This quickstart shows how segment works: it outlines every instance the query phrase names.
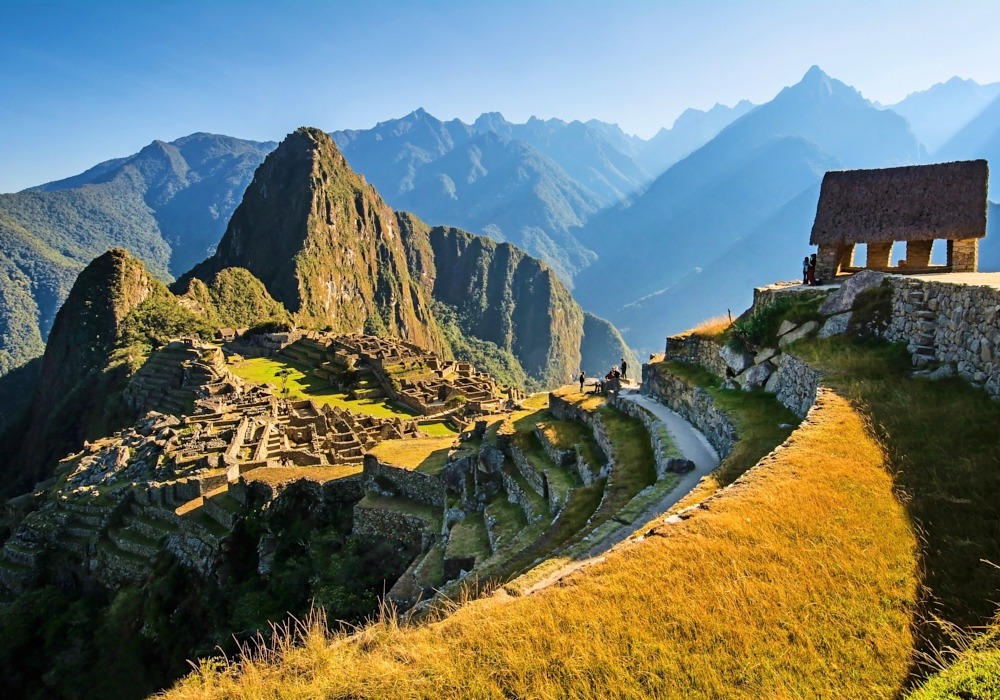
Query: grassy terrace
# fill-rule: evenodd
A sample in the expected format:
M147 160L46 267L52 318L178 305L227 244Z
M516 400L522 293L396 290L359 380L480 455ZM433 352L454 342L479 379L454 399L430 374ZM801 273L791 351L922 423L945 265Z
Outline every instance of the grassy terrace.
M451 558L474 557L477 563L483 562L492 554L482 512L471 514L462 520L454 524L451 529L445 556Z
M905 509L896 498L882 447L866 429L866 418L832 391L823 397L811 420L791 440L736 487L718 493L708 510L696 510L687 520L655 527L655 532L527 597L493 596L471 602L439 622L404 628L387 618L349 639L316 627L298 644L286 644L242 662L208 662L168 694L169 698L308 697L423 698L437 697L716 698L802 697L889 698L899 695L909 673L918 582L917 539Z
M371 451L379 460L391 465L416 470L435 475L440 473L446 462L449 452L460 444L457 439L453 433L450 436L403 440L386 440L375 446Z
M720 487L733 482L788 437L801 420L772 396L760 390L751 392L721 389L720 380L713 374L699 367L674 361L667 361L655 365L657 371L666 371L683 379L692 385L704 388L710 393L716 406L728 415L734 424L740 437L739 442L712 475L712 480Z
M259 481L274 486L302 479L307 479L321 483L360 474L363 466L359 463L350 465L299 467L263 467L247 472L243 476L248 482Z
M396 417L411 418L415 415L407 409L384 399L370 400L354 400L349 398L347 394L337 392L327 381L314 376L311 368L283 357L248 358L239 363L229 365L229 369L235 374L247 380L261 384L269 384L280 390L282 386L282 379L276 376L278 372L287 369L291 371L285 385L289 392L289 396L296 399L313 399L318 404L328 404L356 412L381 418L389 418Z
M486 505L484 513L496 521L493 529L495 534L498 549L512 540L526 525L527 521L521 508L515 504L509 502L504 494L497 494L490 503Z
M560 450L576 449L591 469L591 473L596 477L601 468L608 460L587 427L575 421L553 419L540 424L541 431L553 446Z

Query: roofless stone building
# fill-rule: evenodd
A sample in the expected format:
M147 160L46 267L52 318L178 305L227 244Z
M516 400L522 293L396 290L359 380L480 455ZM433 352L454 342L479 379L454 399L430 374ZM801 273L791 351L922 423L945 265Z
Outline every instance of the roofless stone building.
M825 174L809 244L818 246L816 273L820 280L833 280L838 274L852 273L864 268L902 273L940 272L976 272L978 263L978 240L986 236L988 167L986 159L937 164L866 170L832 171ZM931 266L931 253L934 240L947 240L947 265ZM906 241L906 259L897 267L891 267L891 249L895 241ZM863 267L856 267L853 260L855 245L867 244L867 259Z

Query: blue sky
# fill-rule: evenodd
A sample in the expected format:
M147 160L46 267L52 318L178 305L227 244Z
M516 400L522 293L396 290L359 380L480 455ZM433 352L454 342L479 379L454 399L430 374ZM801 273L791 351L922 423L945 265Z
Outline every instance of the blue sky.
M364 128L422 106L437 117L471 120L484 111L500 111L513 122L532 116L606 120L647 138L689 107L707 109L716 102L767 101L814 64L884 104L956 75L983 83L1000 80L1000 3L992 2L685 2L211 2L0 2L0 193L75 174L100 161L133 153L154 139L170 140L199 130L275 141L302 124L328 129Z

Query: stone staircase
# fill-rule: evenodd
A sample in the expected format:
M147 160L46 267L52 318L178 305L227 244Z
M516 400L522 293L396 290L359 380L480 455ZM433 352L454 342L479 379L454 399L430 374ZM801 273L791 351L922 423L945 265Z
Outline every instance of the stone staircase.
M935 333L937 326L937 314L928 307L920 281L907 281L907 292L906 301L913 309L913 315L918 319L918 332L915 339L911 342L908 348L912 355L914 366L923 367L936 359L936 352L934 346Z

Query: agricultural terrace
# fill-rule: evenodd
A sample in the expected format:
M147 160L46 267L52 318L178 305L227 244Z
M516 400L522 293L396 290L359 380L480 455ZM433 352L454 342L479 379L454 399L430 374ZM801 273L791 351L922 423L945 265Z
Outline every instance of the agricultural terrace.
M701 507L653 527L648 534L608 552L605 557L528 596L511 596L503 592L465 604L445 619L413 627L399 626L390 616L349 637L332 635L321 622L242 661L210 660L166 695L170 698L333 697L400 698L463 697L692 698L827 697L886 698L898 696L907 678L913 645L912 628L918 584L917 540L906 511L895 497L882 446L867 432L865 418L840 395L824 390L807 422L778 450Z
M312 399L318 404L328 404L355 412L380 418L398 417L412 419L417 415L407 408L383 399L351 399L347 394L339 392L327 381L314 376L310 368L281 357L264 357L246 359L228 366L229 370L244 379L261 384L270 384L280 392L284 387L291 399ZM430 435L438 436L455 435L454 431L444 423L438 422L419 426ZM285 378L277 375L287 369L289 373Z

